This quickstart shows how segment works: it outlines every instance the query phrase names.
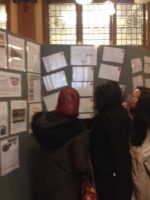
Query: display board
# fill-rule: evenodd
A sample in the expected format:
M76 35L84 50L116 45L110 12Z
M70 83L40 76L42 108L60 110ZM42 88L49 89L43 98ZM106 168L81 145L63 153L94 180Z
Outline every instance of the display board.
M71 86L77 89L80 95L80 102L79 117L82 118L92 117L94 115L93 104L93 96L95 87L103 82L107 80L113 80L118 82L124 92L125 96L129 95L133 88L139 85L144 85L150 88L150 51L140 48L132 46L103 46L81 45L55 45L45 44L41 45L6 31L0 30L0 115L0 199L5 200L32 200L32 186L36 164L38 160L39 152L39 148L32 133L30 124L33 114L41 110L50 111L55 109L58 95L62 88Z
M132 46L100 46L76 45L42 45L41 53L42 61L42 69L43 91L43 98L45 109L49 111L55 109L58 95L60 90L66 86L70 86L74 87L79 91L80 95L80 107L79 111L80 113L79 117L88 117L93 116L94 111L93 108L93 96L95 87L105 81L109 80L113 80L119 83L125 97L127 97L136 86L145 86L150 87L150 52L144 49Z
M37 159L38 161L38 147L32 134L30 124L33 114L38 111L42 110L41 79L41 45L14 34L0 29L0 101L0 200L32 200L32 195L31 191L32 185L32 178L34 177L35 165Z

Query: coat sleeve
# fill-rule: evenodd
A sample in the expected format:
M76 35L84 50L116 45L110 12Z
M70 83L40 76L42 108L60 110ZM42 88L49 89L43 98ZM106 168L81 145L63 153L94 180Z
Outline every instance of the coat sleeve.
M88 133L83 131L82 133L77 135L73 141L72 149L73 153L73 166L76 172L80 174L84 174L83 175L87 173L88 169L88 162L89 152L88 154L89 146L89 138Z
M119 112L114 112L110 114L108 119L107 120L107 128L109 140L109 145L108 143L115 165L116 179L115 200L131 200L132 186L131 163L131 158L129 148L129 136L131 132L131 128L132 128L130 119L125 111L120 110Z

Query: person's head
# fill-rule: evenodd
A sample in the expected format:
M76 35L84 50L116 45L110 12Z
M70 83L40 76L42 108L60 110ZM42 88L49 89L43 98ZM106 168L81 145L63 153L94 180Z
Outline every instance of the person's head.
M135 88L132 92L132 94L128 97L127 101L127 105L128 109L134 109L135 108L141 94L141 90L140 87Z
M76 117L78 116L79 108L79 94L77 90L73 88L69 87L63 89L62 90L59 94L58 100L57 102L56 111L66 116L72 117Z
M141 145L146 135L147 131L150 127L150 89L145 87L136 87L138 88L134 89L132 94L137 94L135 99L134 106L133 108L132 106L133 111L134 123L134 131L136 135L134 135L134 141L135 145Z
M122 92L118 83L114 81L107 81L103 83L102 84L97 86L95 90L94 101L95 99L95 109L100 112L101 111L105 110L113 106L121 104L122 100Z

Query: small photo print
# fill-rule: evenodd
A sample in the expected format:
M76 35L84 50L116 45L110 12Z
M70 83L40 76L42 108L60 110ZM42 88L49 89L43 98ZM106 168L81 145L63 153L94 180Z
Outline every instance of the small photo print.
M13 118L13 123L16 123L25 121L25 109L14 109L12 113L14 114L12 114Z

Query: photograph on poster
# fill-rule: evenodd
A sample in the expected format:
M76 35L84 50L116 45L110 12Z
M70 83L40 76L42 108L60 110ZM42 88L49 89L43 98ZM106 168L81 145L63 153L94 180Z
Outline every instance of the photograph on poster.
M17 101L13 100L15 101L11 101L11 128L10 133L13 134L19 133L22 132L27 131L27 101L25 100L15 100Z

